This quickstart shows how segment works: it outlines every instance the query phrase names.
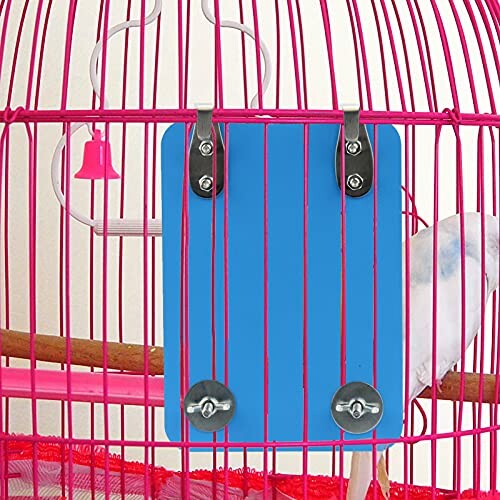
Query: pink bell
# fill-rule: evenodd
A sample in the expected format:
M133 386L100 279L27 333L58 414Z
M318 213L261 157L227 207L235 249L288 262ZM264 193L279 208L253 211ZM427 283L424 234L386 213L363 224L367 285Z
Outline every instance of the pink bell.
M107 179L117 179L121 177L113 168L111 161L111 150L109 141L101 139L101 130L95 130L93 137L93 139L85 143L84 154L82 166L79 171L75 174L75 178L92 180L103 179L105 178L105 171L107 174ZM106 150L106 165L104 165L105 155Z

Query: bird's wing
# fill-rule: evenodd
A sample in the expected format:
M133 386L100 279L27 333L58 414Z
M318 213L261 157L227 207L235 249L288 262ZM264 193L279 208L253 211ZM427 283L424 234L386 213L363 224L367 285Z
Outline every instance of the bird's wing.
M481 278L481 268L480 261L474 253L469 252L465 259L465 284L464 319L462 313L462 272L460 258L456 256L457 246L456 237L444 234L439 249L436 295L436 368L436 379L441 380L452 367L461 359L463 338L465 349L470 345L480 327L481 317ZM410 341L410 366L405 369L410 377L410 399L414 398L427 386L432 386L433 336L433 326L434 322L432 274L429 270L428 261L432 262L432 252L417 252L412 261L414 267L411 271L410 304L411 313L409 337Z

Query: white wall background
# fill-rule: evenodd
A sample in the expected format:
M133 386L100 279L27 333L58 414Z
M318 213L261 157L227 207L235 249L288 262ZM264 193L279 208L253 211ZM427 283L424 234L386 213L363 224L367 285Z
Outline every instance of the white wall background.
M58 123L38 125L37 174L37 330L59 335L59 207L50 183L50 161L62 127ZM10 329L29 330L28 242L28 165L26 131L22 125L11 126L7 189L10 203L8 213L0 208L1 222L9 221ZM25 1L14 0L7 23L1 16L7 39L0 81L0 109L8 104L9 82L13 79L10 106L26 105L26 91L37 2L29 2L16 59L14 51ZM88 72L89 57L94 46L100 1L87 0L78 2L72 41L67 108L84 109L91 105L92 92ZM310 109L331 109L329 70L319 2L300 0ZM191 44L189 72L188 108L199 102L213 100L214 28L202 16L199 0L191 2ZM59 1L52 4L43 61L39 108L58 109L61 103L62 77L69 1ZM71 304L71 337L89 338L89 230L74 220L71 224ZM142 217L143 189L144 124L127 125L125 165L121 165L121 123L110 126L114 166L120 171L126 166L125 217ZM124 341L143 343L143 240L127 238L124 248ZM329 1L339 103L358 102L354 50L346 1ZM161 21L158 108L178 108L177 2L164 0ZM500 103L500 90L491 47L475 5L474 10L485 49L486 67L482 62L476 38L463 1L456 2L468 44L480 112L492 113L486 85L488 69L497 107ZM432 221L432 195L434 148L434 127L422 126L416 131L417 205L421 216ZM240 32L222 29L224 106L238 108L243 106L243 84ZM385 110L380 50L370 0L359 0L372 88L374 110ZM429 38L439 110L453 106L443 50L430 1L419 2ZM458 31L448 1L437 0L450 45L462 112L473 112L471 91ZM440 216L444 217L455 212L455 141L451 126L443 129L440 152ZM280 0L282 65L281 70L281 108L296 108L296 100L287 1ZM397 1L405 36L417 111L428 111L418 49L406 3ZM466 210L476 210L477 127L461 127ZM264 108L275 107L276 24L274 2L257 0L260 35L270 49L274 65L271 85L264 98ZM122 32L109 43L106 96L112 108L121 107L124 36ZM109 239L108 339L117 340L118 239ZM126 105L136 109L138 105L139 29L130 31ZM38 433L45 435L61 435L60 403L38 402ZM32 433L32 418L29 401L10 400L10 432ZM93 313L96 338L101 338L102 239L95 239L95 305ZM392 111L401 109L388 35L380 5L376 2L381 21ZM151 107L156 29L156 24L146 28L145 107ZM438 445L438 485L452 488L452 440L441 440ZM125 408L125 435L130 440L144 439L144 409ZM430 445L424 442L415 447L416 458L415 483L430 484ZM90 410L87 404L73 404L73 437L90 437ZM89 182L71 180L71 204L85 214L89 209ZM160 239L157 241L155 338L162 345ZM485 134L485 176L487 212L491 213L492 144L488 130ZM84 142L89 138L84 128L72 138L72 175L80 167ZM256 92L255 49L252 40L246 37L249 94ZM331 467L330 454L311 453L309 472L329 474ZM301 472L301 456L291 453L281 455L277 464L281 472ZM471 485L471 439L463 438L463 487ZM155 462L166 467L180 468L178 452L158 449ZM482 487L489 488L489 434L482 439ZM402 480L402 446L395 446L391 454L391 479ZM452 430L452 404L439 403L439 430ZM126 2L110 1L110 27L126 19ZM0 281L0 326L5 326L4 274L5 250L2 242ZM109 217L119 216L119 182L110 182ZM220 0L221 18L238 20L238 1ZM110 410L111 438L121 437L120 408L116 406ZM395 32L395 44L401 65L405 59L392 5L386 6ZM156 143L149 133L149 158L160 146L160 138L169 124L159 124ZM191 466L211 467L211 455L193 454ZM155 439L164 440L162 409L156 410ZM96 407L96 437L103 437L102 408ZM144 449L131 447L126 450L127 458L144 459ZM97 186L96 217L102 217L102 189ZM252 1L244 0L245 18L252 27ZM161 199L158 176L148 181L156 190L157 200ZM140 16L140 1L132 1L132 17ZM408 109L410 102L405 68L402 73ZM251 455L251 466L260 466L262 455ZM464 428L472 427L471 412L467 409ZM485 407L483 425L489 425L489 411ZM233 457L232 465L241 466L241 457ZM182 2L184 22L186 18L186 2ZM496 151L498 168L498 134L496 130ZM44 17L48 2L41 2ZM28 366L26 362L16 361L15 366ZM41 57L38 45L35 61ZM148 12L154 2L147 1Z

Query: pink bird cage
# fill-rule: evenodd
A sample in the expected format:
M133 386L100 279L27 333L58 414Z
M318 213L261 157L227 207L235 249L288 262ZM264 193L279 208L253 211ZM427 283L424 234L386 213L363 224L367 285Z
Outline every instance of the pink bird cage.
M500 156L500 7L497 0L258 0L0 1L0 425L0 497L54 499L356 498L355 481L367 482L366 498L500 498L498 441L500 384L499 224ZM354 478L355 459L369 456L370 467Z

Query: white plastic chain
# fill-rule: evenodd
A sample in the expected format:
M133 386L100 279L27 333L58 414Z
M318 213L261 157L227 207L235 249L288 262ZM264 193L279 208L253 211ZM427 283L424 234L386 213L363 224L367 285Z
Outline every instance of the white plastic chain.
M265 94L269 86L271 78L271 61L270 54L264 42L260 38L260 48L264 61L264 76L262 84L262 94ZM256 37L254 31L247 25L232 21L226 20L220 20L220 27L235 29L241 31L255 40ZM201 0L201 5L202 11L205 17L211 24L215 25L216 19L210 11L208 7L208 0ZM258 108L258 91L251 100L251 108Z
M65 198L60 185L61 154L66 146L68 138L68 133L62 135L54 151L51 164L51 179L54 192L61 206L65 208ZM111 236L142 236L144 224L142 220L122 219L109 219L106 233ZM98 65L103 43L101 38L94 48L90 60L89 69L90 79L94 93L101 100L100 79L98 75ZM96 234L102 235L104 231L104 224L102 220L92 219L71 208L69 208L70 215L76 220L94 229ZM271 79L271 61L269 52L265 44L260 39L260 48L264 61L264 76L262 86L262 93L265 94ZM141 27L141 19L125 21L111 28L106 35L107 41L123 30ZM243 24L226 20L220 20L220 27L235 29L246 34L255 40L255 33L251 28ZM144 20L145 26L154 22L160 14L162 9L162 0L156 0L151 12ZM161 236L162 227L160 219L148 220L148 234L152 236ZM201 0L201 9L206 19L214 26L216 21L208 6L208 0ZM69 130L69 137L73 136L79 129L86 126L90 135L93 136L91 125L87 123L74 123ZM258 103L258 93L251 99L251 107L256 108ZM108 108L108 101L104 98L104 108Z

